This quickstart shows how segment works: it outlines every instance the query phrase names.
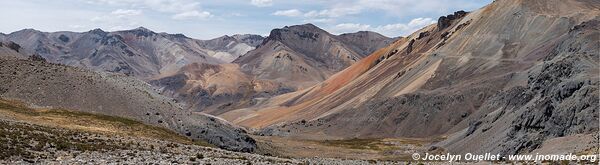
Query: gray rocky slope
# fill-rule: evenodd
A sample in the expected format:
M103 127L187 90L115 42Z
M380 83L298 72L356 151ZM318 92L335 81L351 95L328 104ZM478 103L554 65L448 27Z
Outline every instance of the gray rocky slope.
M7 99L16 99L36 106L71 109L86 112L123 117L141 121L147 124L159 126L173 130L192 139L204 140L219 147L230 150L250 152L254 150L256 145L253 139L247 135L243 129L236 127L221 119L183 109L171 99L160 95L149 85L139 80L118 74L99 72L94 72L84 69L46 62L41 58L20 59L0 56L0 97ZM1 46L0 50L10 51L8 47Z
M214 64L229 62L241 55L254 48L255 43L262 42L262 37L254 35L240 35L236 38L227 36L210 40L196 40L180 34L157 33L145 28L141 27L135 29L122 31L108 32L98 29L80 33L74 32L42 32L32 29L27 29L0 36L0 40L15 42L23 47L26 55L39 54L50 62L88 68L96 70L122 73L141 78L149 78L163 74L177 71L181 67L189 63L198 62Z
M398 38L389 38L378 33L370 31L361 31L353 33L346 33L338 35L337 38L348 45L352 49L359 54L366 56L378 50L391 44L391 43Z

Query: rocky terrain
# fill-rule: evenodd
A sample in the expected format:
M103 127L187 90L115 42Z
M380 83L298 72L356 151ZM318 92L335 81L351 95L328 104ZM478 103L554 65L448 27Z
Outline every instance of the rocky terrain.
M391 39L373 32L362 32L337 36L329 33L312 24L305 24L303 25L296 25L272 30L270 34L258 48L235 60L234 63L239 64L243 71L258 79L273 80L287 84L298 89L302 89L313 85L326 79L335 73L347 67L378 49L393 41Z
M470 12L459 11L439 18L438 23L424 28L381 49L316 85L303 90L269 99L253 107L231 111L219 116L238 124L259 129L258 134L314 139L409 137L417 138L440 137L448 139L431 146L441 147L452 153L485 152L505 154L529 153L537 149L549 147L543 145L544 141L560 138L578 139L580 145L564 144L552 153L579 153L597 146L597 139L590 137L598 131L598 73L599 55L598 46L600 2L584 0L552 1L532 0L498 0L478 10Z
M145 123L170 129L194 139L204 140L219 147L231 150L250 152L254 150L256 146L253 139L247 135L243 129L234 126L223 120L200 113L196 113L182 107L171 99L158 94L152 87L142 81L129 77L112 73L94 72L84 69L49 63L40 58L26 59L0 58L0 97L6 99L16 99L37 106L63 108L93 113L123 117L141 121ZM9 49L0 46L0 49Z
M193 141L186 137L160 127L146 125L130 119L57 109L31 109L18 102L0 100L0 150L0 163L5 164L221 164L225 165L234 164L376 164L398 164L397 162L352 160L348 160L325 158L306 158L300 159L280 158L255 154L229 151L213 148L205 143Z
M141 27L136 29L111 32L106 32L100 29L95 29L84 33L68 32L42 32L32 29L26 29L8 34L0 37L1 40L14 42L22 46L26 55L38 54L53 63L57 63L103 71L122 73L144 79L175 72L188 63L199 62L213 64L219 64L229 62L255 48L256 43L262 42L263 37L254 35L237 35L233 37L226 36L210 40L199 40L190 38L180 34L157 33L145 28Z

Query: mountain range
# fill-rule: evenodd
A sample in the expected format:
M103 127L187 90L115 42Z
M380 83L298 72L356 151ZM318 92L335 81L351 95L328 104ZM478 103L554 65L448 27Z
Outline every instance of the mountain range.
M376 49L394 40L373 32L363 32L343 34L338 36L329 33L311 24L304 24L272 30L271 34L255 49L236 59L230 64L217 64L205 63L191 64L172 74L150 81L150 83L162 88L164 93L179 100L187 102L189 107L215 115L221 114L230 110L252 106L264 99L305 88L322 81L334 73L350 65ZM315 47L323 47L319 49L311 49Z
M329 33L311 24L291 26L272 30L270 34L257 49L249 52L245 55L232 62L239 64L243 71L248 73L258 79L265 79L274 80L288 84L297 89L302 89L322 81L333 74L347 67L378 49L383 47L394 40L373 32L361 32L344 34L337 36Z
M365 31L334 35L310 23L273 29L267 37L251 34L224 36L209 40L192 39L181 34L157 33L145 28L111 32L96 29L86 32L42 32L30 29L0 35L0 103L10 100L22 101L33 107L61 108L90 113L122 117L171 130L182 136L232 151L251 152L280 157L311 158L318 156L355 159L406 160L412 153L486 153L506 155L519 154L597 154L600 101L600 2L592 0L498 0L474 11L458 11L439 17L436 23L422 28L407 36L390 38L374 32Z
M219 147L232 150L249 152L256 149L256 145L250 137L244 135L245 131L213 117L205 113L220 114L232 109L254 105L258 100L294 91L297 89L287 81L279 81L275 79L261 79L246 73L235 63L229 63L257 47L263 47L269 41L261 36L248 34L242 35L224 36L209 40L192 39L180 34L157 33L145 28L141 27L131 30L108 32L98 29L85 32L43 32L32 29L27 29L0 36L3 60L1 98L20 100L35 105L71 109L87 112L131 118L149 124L168 128L194 139L204 140ZM379 47L391 39L372 32L359 32L375 36ZM357 51L368 52L373 46L353 44ZM330 36L334 36L308 23L308 29ZM32 79L38 79L45 82L29 81ZM36 88L36 92L27 90Z
M23 47L26 54L36 54L42 56L50 62L57 63L103 71L121 73L134 76L143 79L148 79L175 72L185 65L196 62L215 64L227 63L253 49L255 44L262 41L263 37L255 35L238 35L233 37L225 36L209 40L196 40L180 34L157 33L142 27L123 31L108 32L98 29L80 33L72 32L42 32L32 29L26 29L8 34L0 38L2 40L15 42Z

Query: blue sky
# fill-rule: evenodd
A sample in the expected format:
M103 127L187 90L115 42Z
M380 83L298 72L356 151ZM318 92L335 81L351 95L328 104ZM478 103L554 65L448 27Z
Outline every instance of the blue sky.
M289 25L312 23L332 33L337 34L362 30L376 31L390 37L405 36L422 27L435 22L439 16L448 14L458 10L471 11L482 7L493 0L318 0L166 0L18 0L4 0L0 6L0 18L3 22L0 26L0 32L7 33L26 28L32 28L44 31L86 31L97 28L109 31L131 29L142 26L158 32L182 33L190 37L201 39L208 39L225 35L249 33L253 34L268 35L271 29L278 28Z

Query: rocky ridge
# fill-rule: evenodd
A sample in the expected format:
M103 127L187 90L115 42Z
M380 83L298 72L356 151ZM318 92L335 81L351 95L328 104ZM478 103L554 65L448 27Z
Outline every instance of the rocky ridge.
M98 29L80 33L72 32L42 32L32 29L26 29L8 34L0 38L6 42L11 41L23 46L26 55L38 54L53 63L57 63L103 71L121 73L144 79L175 72L185 65L195 62L218 64L229 62L255 48L247 44L254 44L263 40L260 36L248 35L239 35L241 40L231 37L223 37L210 40L196 40L180 34L157 33L145 28L141 27L135 29L122 31L108 32Z

